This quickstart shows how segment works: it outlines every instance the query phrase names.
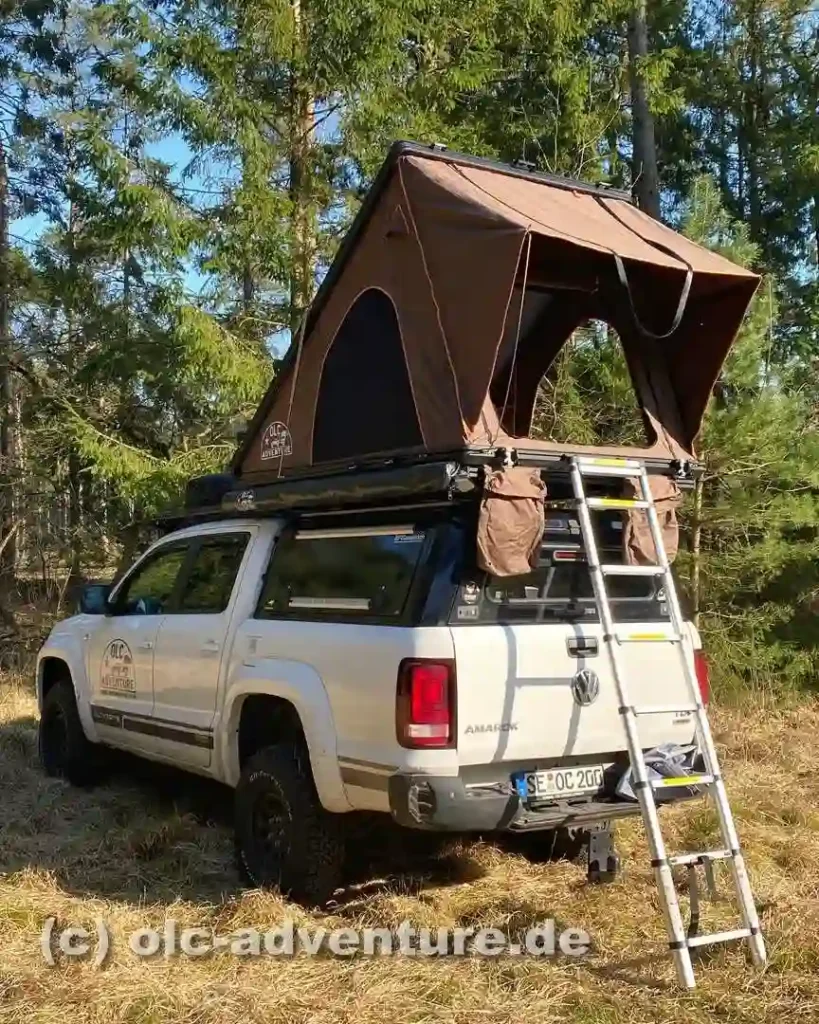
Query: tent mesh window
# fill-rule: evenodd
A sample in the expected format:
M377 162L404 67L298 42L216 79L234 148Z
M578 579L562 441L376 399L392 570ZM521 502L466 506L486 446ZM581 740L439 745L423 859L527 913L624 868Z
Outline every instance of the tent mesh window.
M421 446L423 441L408 372L396 309L392 299L382 289L370 288L360 294L349 309L330 347L323 367L316 406L313 437L313 462L317 463L376 452Z

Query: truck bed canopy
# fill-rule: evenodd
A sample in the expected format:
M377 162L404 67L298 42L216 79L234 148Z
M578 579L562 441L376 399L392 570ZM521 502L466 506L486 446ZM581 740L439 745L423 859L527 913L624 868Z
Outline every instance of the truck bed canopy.
M469 449L515 448L519 451L601 452L690 460L709 395L758 282L757 276L683 237L635 208L626 194L407 143L395 143L237 453L232 472L245 484L264 483L284 475L358 463L381 455L431 455ZM645 449L587 448L529 439L538 385L567 339L588 319L604 320L619 333L646 427Z

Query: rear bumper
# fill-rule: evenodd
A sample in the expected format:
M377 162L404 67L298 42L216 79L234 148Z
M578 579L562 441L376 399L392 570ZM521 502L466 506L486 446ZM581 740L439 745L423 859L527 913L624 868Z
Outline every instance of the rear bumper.
M639 814L640 810L637 803L599 794L589 798L526 806L518 795L498 789L466 787L461 778L395 774L389 778L389 801L391 815L396 822L406 827L431 831L472 832L506 831L521 832L562 827L581 827Z

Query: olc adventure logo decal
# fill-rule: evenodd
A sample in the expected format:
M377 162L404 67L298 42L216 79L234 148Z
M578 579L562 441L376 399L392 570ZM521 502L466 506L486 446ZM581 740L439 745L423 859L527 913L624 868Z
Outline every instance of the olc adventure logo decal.
M261 460L279 459L293 454L291 435L286 425L279 421L273 421L264 431L261 441Z
M108 644L103 655L102 664L101 692L113 696L132 697L136 695L136 680L132 653L127 643L120 639L115 639Z

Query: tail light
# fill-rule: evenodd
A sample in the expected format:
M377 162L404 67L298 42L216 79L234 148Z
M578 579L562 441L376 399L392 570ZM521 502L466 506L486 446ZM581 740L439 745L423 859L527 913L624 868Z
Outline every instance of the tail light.
M697 650L694 652L696 676L703 704L708 704L710 699L710 671L708 659L702 650Z
M454 663L446 660L404 659L399 666L397 686L396 721L398 742L404 747L414 749L451 747L454 741L455 697L455 684Z

